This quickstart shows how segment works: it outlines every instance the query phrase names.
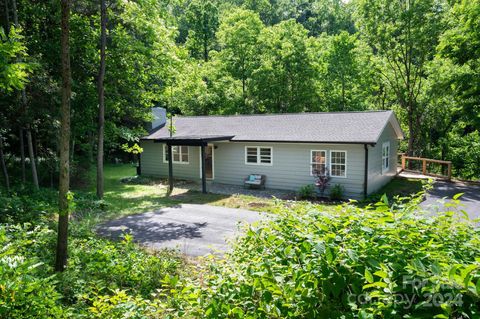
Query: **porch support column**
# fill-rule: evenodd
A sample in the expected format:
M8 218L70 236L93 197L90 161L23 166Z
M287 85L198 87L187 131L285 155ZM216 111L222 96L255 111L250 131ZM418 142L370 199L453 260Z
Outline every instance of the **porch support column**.
M203 143L201 146L201 169L202 187L202 193L206 194L207 193L206 178L205 169L206 163L205 146Z
M172 146L169 144L167 144L168 152L168 160L169 178L169 188L168 190L170 194L173 190L173 171L172 152Z

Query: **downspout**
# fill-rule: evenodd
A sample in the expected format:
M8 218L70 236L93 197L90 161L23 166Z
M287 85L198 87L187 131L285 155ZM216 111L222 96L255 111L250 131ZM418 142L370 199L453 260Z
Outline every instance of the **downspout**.
M363 184L364 188L363 193L364 191L364 198L367 198L368 192L368 144L364 144L365 155L365 159L364 161L365 165L364 170L364 182Z

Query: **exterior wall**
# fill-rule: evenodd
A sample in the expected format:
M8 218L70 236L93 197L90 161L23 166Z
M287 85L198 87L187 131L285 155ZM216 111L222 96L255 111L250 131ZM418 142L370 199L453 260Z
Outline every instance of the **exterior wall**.
M399 141L398 141L394 130L391 124L389 123L382 133L377 143L373 148L369 146L368 175L368 194L378 191L383 186L389 182L396 174L397 168L397 156ZM382 146L385 141L390 141L390 167L388 171L382 173Z
M310 150L327 150L327 164L330 162L330 150L347 151L347 167L346 178L333 177L330 181L330 187L336 184L342 185L345 189L344 197L357 199L363 197L364 159L364 152L363 145L348 145L344 144L332 145L321 144L279 143L248 143L229 142L225 143L216 143L218 147L215 151L215 181L221 183L243 185L244 178L251 174L262 174L267 175L266 188L293 190L297 191L302 186L314 183L314 177L310 175ZM272 166L245 164L245 146L263 146L272 147Z
M142 174L147 175L166 177L168 176L168 163L164 163L163 143L155 143L152 141L141 140L141 146L144 151L141 156ZM200 155L199 147L193 146L189 146L189 164L179 164L173 163L173 169L174 177L179 179L198 180L200 179Z
M330 162L330 150L347 151L347 167L346 178L332 177L329 185L341 184L345 189L345 197L358 199L363 196L364 161L364 152L363 145L346 145L340 144L336 145L287 143L283 144L275 143L253 143L217 142L214 151L214 182L237 185L243 185L244 178L251 174L263 174L267 176L266 187L273 189L297 190L302 186L314 183L314 177L310 175L310 150L327 150L327 164ZM142 174L164 177L168 176L168 164L163 162L163 144L150 141L141 141L141 147L145 150L142 154ZM200 180L200 162L199 147L191 146L189 150L189 164L173 164L173 173L175 178L194 180ZM245 163L245 146L265 146L272 147L272 165L251 165Z

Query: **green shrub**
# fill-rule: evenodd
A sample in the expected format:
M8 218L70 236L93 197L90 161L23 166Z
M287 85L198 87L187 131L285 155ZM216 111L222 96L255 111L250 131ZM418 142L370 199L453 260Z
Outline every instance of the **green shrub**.
M30 252L38 252L45 243L45 236L50 232L41 228L30 229L26 227L16 226L0 226L0 244L2 248L0 252L0 318L68 318L67 313L63 310L60 302L61 296L56 289L56 277L50 267L42 262L42 260Z
M225 261L209 264L210 274L202 277L202 281L192 284L191 290L174 298L181 314L191 312L197 317L216 318L445 318L453 317L478 318L480 306L480 235L473 223L448 212L433 216L429 213L422 213L417 205L420 199L415 199L409 203L404 203L390 207L385 202L363 209L349 205L340 206L336 211L317 211L314 206L306 207L297 206L295 210L284 211L274 220L269 220L248 229L246 235L239 239L233 251L227 255ZM185 303L177 303L181 297Z
M28 187L15 189L8 195L0 189L0 223L20 223L36 221L50 214L56 210L56 192L48 189L35 190L31 187L27 186Z
M310 199L314 197L315 193L315 189L314 185L308 184L310 185L305 185L300 188L298 192L299 197L303 199Z
M132 296L123 290L116 290L106 295L97 295L91 300L92 306L89 307L85 316L91 319L97 318L102 319L106 318L111 319L138 319L161 318L161 305L159 305L158 301L153 301L137 296Z
M134 244L130 235L126 235L124 240L116 243L106 239L92 237L82 238L72 238L70 246L68 267L62 275L60 284L64 297L69 303L84 302L93 295L104 294L108 291L123 290L130 290L133 294L148 298L154 292L162 286L161 280L168 274L174 275L177 271L181 261L176 254L168 251L149 253Z
M344 193L344 188L343 186L339 184L336 184L331 188L330 193L330 199L333 200L339 200L343 199Z

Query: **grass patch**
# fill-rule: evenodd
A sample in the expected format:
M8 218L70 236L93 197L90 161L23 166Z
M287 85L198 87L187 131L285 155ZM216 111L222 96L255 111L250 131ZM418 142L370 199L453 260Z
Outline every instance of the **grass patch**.
M384 194L391 200L397 196L402 198L409 197L418 193L423 190L428 182L428 180L424 180L407 178L396 176L388 183L384 186L378 191L368 196L367 199L361 202L360 206L363 206L364 203L375 203L379 201Z
M196 190L192 190L193 182L177 181L173 192L168 196L168 181L162 178L140 176L136 177L136 168L129 164L111 164L105 166L104 171L105 176L104 185L105 189L104 200L98 202L100 214L86 215L87 219L92 219L88 224L92 225L105 220L123 217L123 216L145 212L186 203L191 204L206 204L231 208L245 209L262 212L275 213L280 209L295 206L312 205L306 201L293 201L270 198L258 197L250 195L236 194L227 195L210 193L206 194ZM78 190L79 197L87 191L91 198L95 192L95 185L91 185L86 189ZM332 205L316 204L318 210L331 210ZM91 174L94 175L94 169Z
M127 215L157 210L166 207L173 206L184 203L195 204L206 204L225 207L246 209L265 212L274 212L280 204L285 201L238 194L226 195L209 193L207 194L191 189L192 184L189 182L181 181L177 182L173 192L169 196L167 182L164 178L135 177L136 173L135 167L128 164L111 164L105 166L104 171L105 176L104 181L105 192L103 201L99 203L100 206L104 205L101 215L96 216L101 220L95 221L105 220L122 217ZM88 188L77 191L80 195L86 191L91 194L95 194L95 185L90 185Z
M413 195L421 191L425 182L421 180L417 179L404 178L400 177L395 177L377 193L385 194L390 198L397 196L403 197Z

